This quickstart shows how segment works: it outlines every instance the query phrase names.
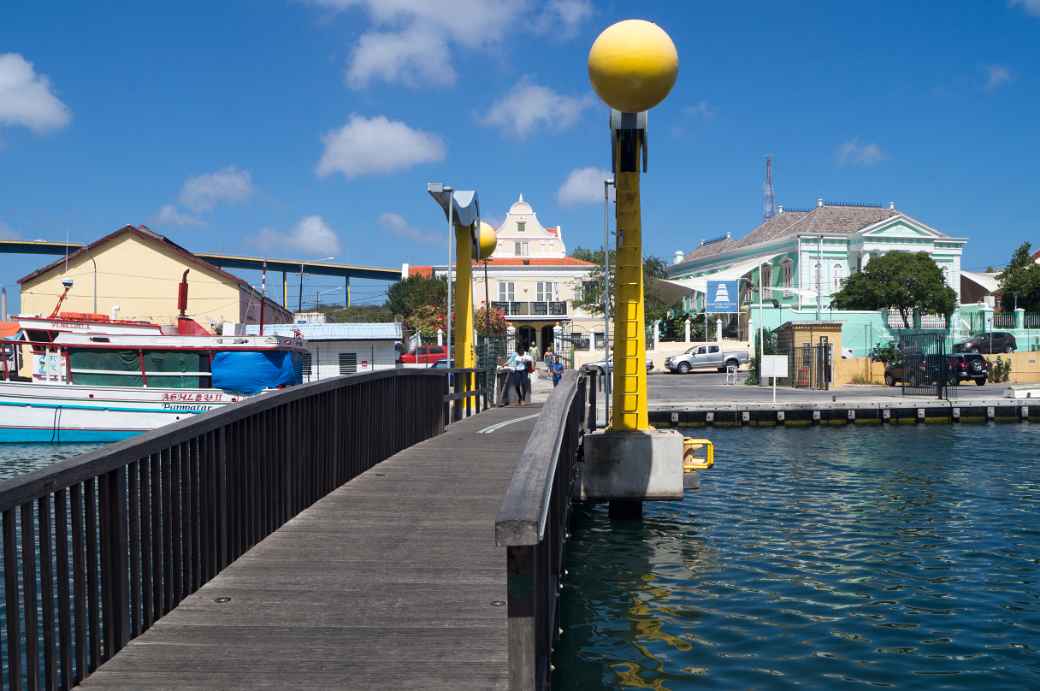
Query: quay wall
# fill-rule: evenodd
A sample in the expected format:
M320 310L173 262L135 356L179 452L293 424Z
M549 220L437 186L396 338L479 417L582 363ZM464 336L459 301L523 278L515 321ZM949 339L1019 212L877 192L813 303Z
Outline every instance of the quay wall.
M917 400L859 399L840 401L798 402L684 403L655 406L650 412L650 424L659 428L705 427L774 426L917 424L984 422L1040 422L1040 404L1027 405L1027 401L1003 398L983 399L970 399L963 402L922 398Z

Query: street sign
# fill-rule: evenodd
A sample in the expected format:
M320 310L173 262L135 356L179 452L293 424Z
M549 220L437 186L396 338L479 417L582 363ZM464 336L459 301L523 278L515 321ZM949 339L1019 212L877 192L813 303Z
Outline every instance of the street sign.
M739 312L739 305L738 280L707 280L707 286L705 308L706 313L734 313Z
M761 375L765 377L784 378L788 377L788 355L763 355L762 360Z

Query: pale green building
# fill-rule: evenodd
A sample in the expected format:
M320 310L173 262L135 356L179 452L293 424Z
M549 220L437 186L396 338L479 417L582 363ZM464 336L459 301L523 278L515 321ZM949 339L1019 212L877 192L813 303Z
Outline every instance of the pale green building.
M694 314L703 310L703 299L708 279L741 280L741 304L757 304L760 269L764 303L777 302L788 309L825 308L850 274L862 270L874 256L894 251L927 252L942 270L947 284L956 291L960 301L962 252L967 239L951 236L897 209L893 203L888 206L825 202L820 198L814 208L796 210L779 207L778 213L739 239L728 234L716 240L704 242L690 252L677 252L668 273L669 279L695 291L684 306Z

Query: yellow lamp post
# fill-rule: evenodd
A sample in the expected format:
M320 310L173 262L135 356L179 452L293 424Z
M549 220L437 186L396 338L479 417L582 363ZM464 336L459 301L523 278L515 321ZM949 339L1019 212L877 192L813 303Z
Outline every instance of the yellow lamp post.
M609 429L619 431L649 430L645 360L646 356L640 191L640 166L645 172L647 150L646 111L662 101L674 85L678 71L678 55L674 44L666 32L655 24L644 20L625 20L608 27L594 41L588 57L588 70L593 89L611 109L612 161L616 191L617 257L615 270L613 400L613 416Z
M454 237L449 239L448 274L448 346L456 368L473 368L475 364L473 336L474 322L472 280L472 265L477 244L480 219L478 195L475 191L456 190L442 183L428 183L427 191L441 207L447 216L449 232ZM473 389L473 377L467 376L462 380L464 390L469 391ZM452 248L455 256L454 267L455 290L453 296L452 283Z

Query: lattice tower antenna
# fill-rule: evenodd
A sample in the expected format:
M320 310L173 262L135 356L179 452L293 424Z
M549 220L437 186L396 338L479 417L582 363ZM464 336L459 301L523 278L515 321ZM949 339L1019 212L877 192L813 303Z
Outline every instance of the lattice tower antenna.
M763 188L763 220L768 220L776 215L776 207L773 180L772 165L771 156L767 156L766 161L765 181Z

